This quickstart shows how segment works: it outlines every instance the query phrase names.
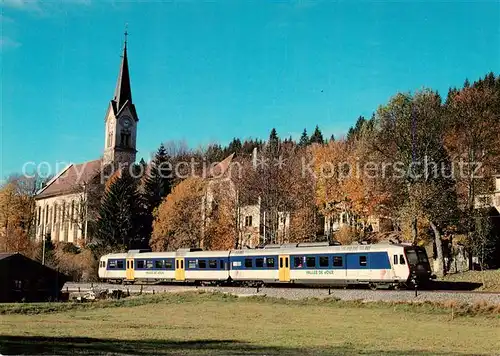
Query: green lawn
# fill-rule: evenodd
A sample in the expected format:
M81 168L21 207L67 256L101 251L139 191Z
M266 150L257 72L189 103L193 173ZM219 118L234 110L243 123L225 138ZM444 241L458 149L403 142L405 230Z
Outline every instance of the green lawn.
M352 303L314 300L296 302L262 298L239 298L215 294L192 294L149 296L113 302L100 302L92 304L26 305L0 305L0 354L85 354L158 355L173 354L190 355L309 354L444 355L458 355L498 354L500 347L500 318L498 314L452 317L448 310L427 305L419 307L415 306Z

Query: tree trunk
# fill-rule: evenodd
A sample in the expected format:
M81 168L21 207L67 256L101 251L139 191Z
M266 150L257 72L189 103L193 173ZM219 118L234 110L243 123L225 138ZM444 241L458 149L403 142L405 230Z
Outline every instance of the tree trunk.
M430 220L430 225L434 233L434 239L436 247L437 255L438 268L434 271L436 275L441 277L445 274L444 261L443 251L442 246L441 234L439 230L435 224L431 221Z
M415 244L416 245L418 241L417 221L417 217L413 218L412 223L411 230L412 228L412 236L413 244Z

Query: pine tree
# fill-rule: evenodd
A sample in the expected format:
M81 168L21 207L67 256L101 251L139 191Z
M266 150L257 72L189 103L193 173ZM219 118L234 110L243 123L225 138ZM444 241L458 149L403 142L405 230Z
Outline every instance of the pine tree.
M172 178L171 166L169 160L169 156L163 144L161 144L156 153L155 156L150 165L149 171L145 178L144 191L144 195L148 205L148 207L151 211L159 205L164 197L171 192Z
M332 134L330 138L329 142L334 142L335 140L335 138L333 134Z
M121 176L111 183L104 195L97 221L97 234L101 243L107 246L121 246L125 248L132 248L137 247L143 244L143 239L140 235L141 220L142 200L137 190L137 182L130 174L127 168L121 171Z
M154 158L151 163L144 182L144 194L145 210L142 217L142 224L141 233L148 241L152 232L153 214L154 210L158 207L164 198L171 192L173 180L169 156L163 144L161 144L156 153Z
M273 128L270 134L268 143L269 145L269 152L274 156L278 154L279 148L279 142L280 144L279 138L277 132L275 128Z
M364 126L367 121L366 120L363 116L359 116L356 122L355 126L350 128L347 135L347 140L350 141L354 139L358 139Z
M299 146L303 147L308 145L309 143L309 139L306 128L305 127L299 141Z
M313 143L323 144L324 142L323 136L320 130L318 125L316 125L315 129L312 135L311 136L310 141L311 145Z

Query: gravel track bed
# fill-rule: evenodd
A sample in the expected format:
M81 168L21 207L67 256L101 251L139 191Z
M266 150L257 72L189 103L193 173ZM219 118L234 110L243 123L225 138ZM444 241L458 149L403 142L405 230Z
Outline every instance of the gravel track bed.
M392 291L394 290L382 290L374 291L366 289L342 289L312 288L288 288L282 287L276 288L268 287L258 288L242 287L199 287L188 285L124 285L101 283L66 283L62 291L77 292L86 292L92 289L99 289L124 290L134 294L140 292L142 287L142 293L163 293L168 292L172 293L199 290L223 292L239 296L264 296L294 300L310 298L325 298L334 297L343 300L351 300L401 302L414 302L433 301L437 302L454 301L461 303L473 304L480 302L485 302L489 304L500 304L500 293L483 293L452 291L418 291L417 298L414 291L404 290Z

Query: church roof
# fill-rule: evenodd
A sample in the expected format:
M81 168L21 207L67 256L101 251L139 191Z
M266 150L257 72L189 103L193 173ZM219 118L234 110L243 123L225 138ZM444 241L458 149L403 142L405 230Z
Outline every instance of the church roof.
M79 164L70 164L62 171L57 175L44 187L37 193L35 199L42 199L60 195L64 195L81 191L81 187L83 183L87 182L93 178L99 173L101 166L101 159L86 162Z

